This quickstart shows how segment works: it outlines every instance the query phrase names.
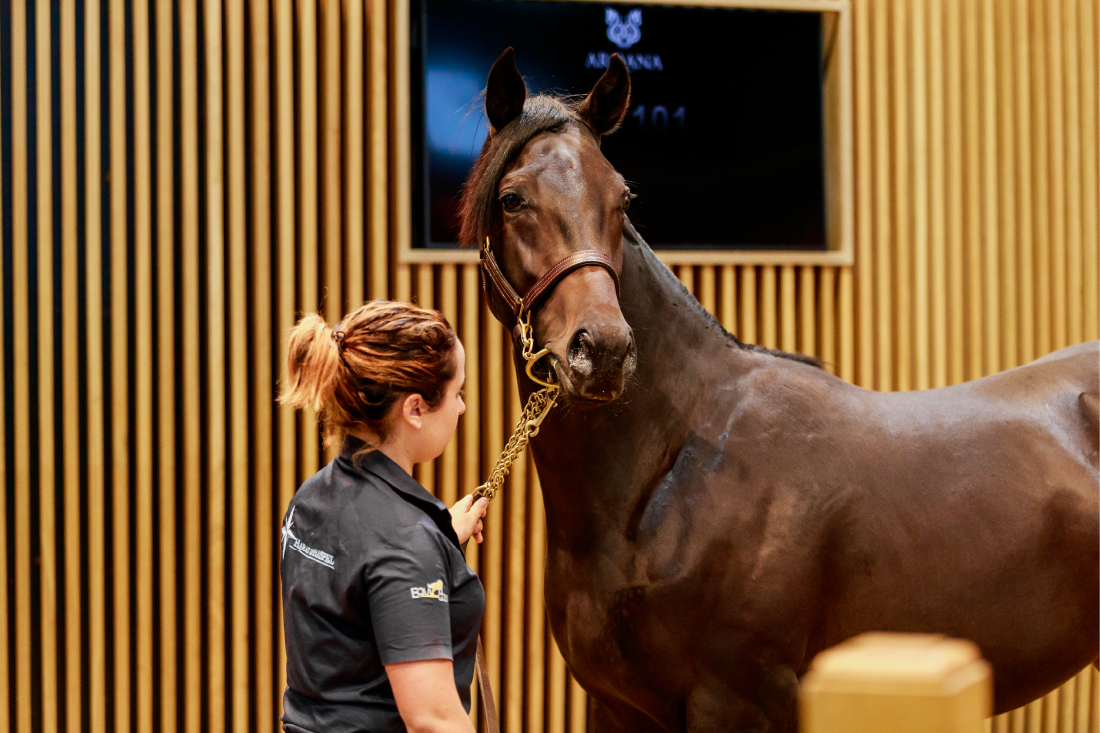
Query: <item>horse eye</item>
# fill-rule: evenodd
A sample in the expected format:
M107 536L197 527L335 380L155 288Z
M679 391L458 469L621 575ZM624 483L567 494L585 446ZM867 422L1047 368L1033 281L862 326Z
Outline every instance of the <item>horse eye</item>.
M624 212L628 210L630 206L631 200L635 197L631 194L624 195L621 207Z
M511 212L517 211L522 206L523 200L517 195L509 192L500 198L500 202L505 210Z

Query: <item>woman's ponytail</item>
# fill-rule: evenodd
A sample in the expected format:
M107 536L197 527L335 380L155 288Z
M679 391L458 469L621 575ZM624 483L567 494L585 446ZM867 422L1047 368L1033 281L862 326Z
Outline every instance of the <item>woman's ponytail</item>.
M340 376L340 361L339 344L321 314L314 313L303 317L290 332L288 346L287 369L288 382L279 402L294 408L303 408L321 412L333 405L336 386Z
M348 431L368 430L382 440L386 437L386 419L392 407L403 394L420 394L431 407L437 406L444 397L447 383L454 377L456 368L454 354L457 336L441 313L410 304L386 301L370 301L345 316L335 329L328 327L323 317L316 313L305 316L289 333L287 380L280 402L292 407L316 410L323 425L326 445L338 443Z

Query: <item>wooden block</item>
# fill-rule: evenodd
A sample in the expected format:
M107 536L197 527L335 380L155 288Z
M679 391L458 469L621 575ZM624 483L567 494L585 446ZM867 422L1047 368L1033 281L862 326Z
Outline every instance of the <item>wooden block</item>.
M985 719L992 714L992 681L990 669L973 643L936 635L870 633L861 635L819 654L801 683L801 733L982 733Z

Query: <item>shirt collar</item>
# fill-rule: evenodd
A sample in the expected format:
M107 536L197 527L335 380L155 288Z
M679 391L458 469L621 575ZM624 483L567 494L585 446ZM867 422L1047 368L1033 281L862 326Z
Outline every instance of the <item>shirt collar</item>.
M365 446L364 441L351 435L346 435L338 457L355 469L368 472L384 481L395 490L399 496L422 509L432 518L443 532L457 547L459 544L452 525L450 512L444 503L424 488L403 469L381 451L375 450L356 456Z

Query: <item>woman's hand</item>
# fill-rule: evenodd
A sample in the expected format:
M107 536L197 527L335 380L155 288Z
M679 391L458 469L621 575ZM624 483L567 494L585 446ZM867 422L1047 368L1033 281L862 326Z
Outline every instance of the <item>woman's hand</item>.
M452 517L452 524L460 544L464 544L472 537L480 544L483 540L483 523L482 519L486 513L489 502L488 498L482 497L475 502L473 493L462 498L449 509Z

